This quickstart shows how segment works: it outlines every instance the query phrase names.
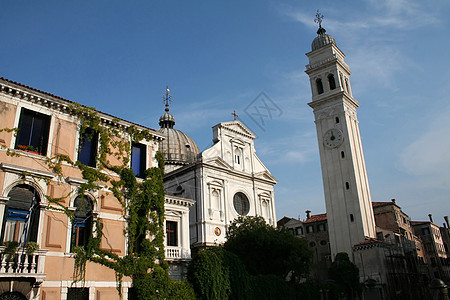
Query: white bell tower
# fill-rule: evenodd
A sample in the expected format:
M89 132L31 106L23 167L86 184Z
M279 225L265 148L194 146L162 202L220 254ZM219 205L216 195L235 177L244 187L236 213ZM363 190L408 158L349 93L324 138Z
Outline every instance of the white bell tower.
M344 55L337 46L333 37L324 33L325 29L321 27L322 17L318 12L315 22L319 23L318 35L312 43L312 51L306 54L310 60L305 72L310 76L312 100L308 105L313 109L318 139L329 232L332 258L339 252L347 252L352 261L352 247L368 238L375 238L376 234L374 218L368 181L357 117L356 109L359 105L352 95L349 77L351 72L344 60Z

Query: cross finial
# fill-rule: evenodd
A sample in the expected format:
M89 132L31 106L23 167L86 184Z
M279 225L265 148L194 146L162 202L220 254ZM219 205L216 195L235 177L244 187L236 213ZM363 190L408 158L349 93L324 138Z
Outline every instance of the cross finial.
M234 116L234 120L236 120L239 116L236 112L236 110L235 110L230 114Z
M163 99L163 103L165 103L166 109L165 107L165 111L169 112L169 105L173 100L172 101L172 96L169 94L170 90L168 87L169 86L166 86L166 90L162 97Z
M318 9L316 13L316 19L315 17L314 22L319 24L319 28L321 28L321 24L322 22L324 17L323 14L320 13Z

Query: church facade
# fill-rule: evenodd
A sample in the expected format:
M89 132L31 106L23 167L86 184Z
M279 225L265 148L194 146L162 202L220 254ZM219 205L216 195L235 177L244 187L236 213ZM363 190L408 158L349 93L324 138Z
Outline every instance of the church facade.
M256 154L254 142L256 135L238 120L219 123L213 127L213 145L200 153L197 146L189 137L173 128L176 119L168 113L168 102L166 102L166 112L160 119L160 132L164 134L165 138L161 147L165 153L166 161L166 173L164 179L164 184L168 194L180 196L191 199L195 201L190 213L190 242L193 247L203 247L216 245L224 243L227 225L239 216L262 216L268 224L276 226L276 219L274 187L277 181ZM166 143L168 139L172 139L170 143Z

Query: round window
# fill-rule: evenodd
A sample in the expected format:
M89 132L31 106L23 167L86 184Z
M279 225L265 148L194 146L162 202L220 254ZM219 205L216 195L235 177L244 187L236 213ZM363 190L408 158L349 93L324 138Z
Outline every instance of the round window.
M234 207L236 211L239 215L243 215L243 216L247 215L249 211L250 205L249 201L245 194L239 192L235 194L233 200Z

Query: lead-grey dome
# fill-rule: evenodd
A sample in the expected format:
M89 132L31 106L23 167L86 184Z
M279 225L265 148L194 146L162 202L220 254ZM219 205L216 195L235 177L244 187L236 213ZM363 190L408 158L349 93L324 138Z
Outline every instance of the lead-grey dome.
M336 45L335 39L332 36L325 33L326 31L324 28L320 27L319 28L317 32L318 36L313 40L311 47L313 51L322 47L329 44L334 44Z
M197 156L200 152L198 147L194 141L187 135L181 131L173 128L166 127L162 127L157 131L164 135L165 139L160 144L160 151L164 153L166 165L185 165L190 163L194 161Z

